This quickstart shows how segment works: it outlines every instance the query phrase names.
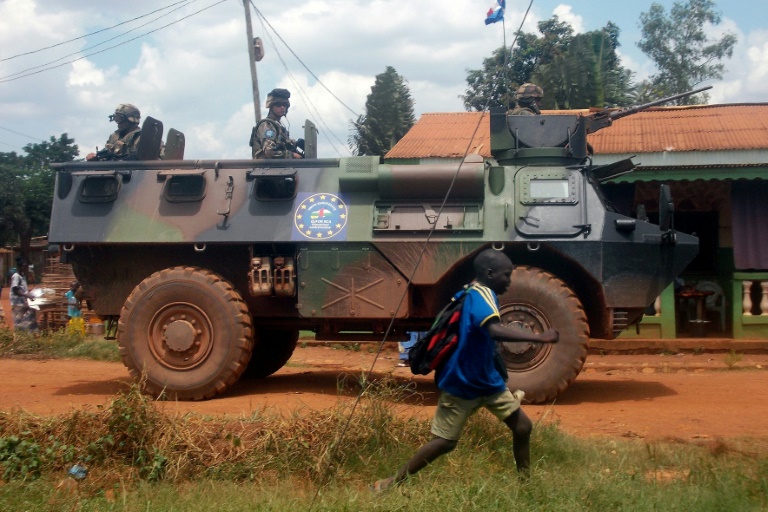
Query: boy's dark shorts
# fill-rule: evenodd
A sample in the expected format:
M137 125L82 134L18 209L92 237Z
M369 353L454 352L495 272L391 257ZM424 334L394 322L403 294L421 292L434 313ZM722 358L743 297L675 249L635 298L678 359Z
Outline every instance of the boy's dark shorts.
M501 420L505 420L513 413L520 408L521 402L524 397L524 391L518 390L513 393L507 389L500 393L474 399L463 399L441 391L438 401L438 406L432 424L431 431L433 435L449 440L458 441L465 424L471 415L481 407L484 407Z

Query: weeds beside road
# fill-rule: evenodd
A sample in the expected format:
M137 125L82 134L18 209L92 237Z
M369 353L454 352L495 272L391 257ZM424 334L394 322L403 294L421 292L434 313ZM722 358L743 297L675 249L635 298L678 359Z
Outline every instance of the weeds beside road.
M405 416L401 410L419 402L431 404L429 381L411 384L393 368L367 377L376 379L361 403L341 444L336 444L363 376L349 369L369 355L365 346L358 350L301 348L283 374L248 384L229 397L196 404L198 413L163 408L128 385L99 405L79 408L55 415L39 416L15 409L0 413L0 510L235 510L504 510L590 510L761 510L768 507L768 450L746 438L684 440L682 427L677 439L644 439L638 435L591 438L569 436L559 425L567 410L583 415L582 427L598 433L598 426L615 419L621 432L641 430L629 408L638 407L649 422L659 424L669 415L660 407L675 400L675 390L660 384L670 377L682 378L686 387L742 375L764 375L755 371L729 371L723 354L706 359L720 371L680 375L674 366L653 366L657 374L646 374L642 367L593 369L614 359L598 356L589 358L593 366L555 406L525 408L537 421L532 444L533 471L529 479L521 482L515 473L508 432L485 412L474 417L458 449L399 489L380 497L368 492L370 482L389 474L429 437L429 416ZM18 338L11 345L0 335L0 351L31 357L54 353L82 357L93 351L108 352L116 343L92 339ZM265 396L284 401L297 396L307 403L314 387L329 385L323 392L334 395L340 398L328 406L286 413L257 405ZM254 401L247 414L210 414L205 409L231 400ZM66 393L83 393L90 376L86 367ZM66 475L76 462L88 468L88 477L78 482ZM718 404L720 390L713 384L709 401L726 416L729 404ZM28 379L29 392L39 390L35 379L17 374L3 377ZM691 415L684 420L691 424L719 419ZM39 371L50 370L53 363L30 362ZM663 356L671 364L693 356ZM618 393L630 394L628 403L615 401ZM397 354L388 354L385 362L394 368ZM61 401L70 400L69 395L53 393ZM600 416L589 412L601 405ZM745 420L735 416L729 421L741 423Z
M484 413L474 418L456 451L400 488L382 496L372 496L367 487L374 479L393 473L399 463L428 438L428 420L402 419L392 408L408 390L385 381L374 384L362 402L340 447L332 449L351 410L346 406L305 416L288 418L258 414L246 418L230 419L163 415L134 387L100 410L43 418L22 414L0 414L0 459L4 481L0 488L1 510L240 510L527 510L719 510L758 510L768 506L768 457L747 452L736 445L721 444L717 450L687 444L581 440L564 434L554 425L538 425L533 434L533 469L529 480L520 480L515 473L508 433L495 419ZM78 482L68 478L65 471L76 462L88 468L88 477Z

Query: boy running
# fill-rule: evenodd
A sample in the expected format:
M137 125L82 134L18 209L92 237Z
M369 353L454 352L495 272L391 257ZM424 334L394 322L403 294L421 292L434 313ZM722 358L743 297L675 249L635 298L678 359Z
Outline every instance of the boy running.
M372 489L378 493L404 481L408 476L414 474L442 455L452 451L457 445L464 426L471 415L481 407L486 408L510 428L513 438L513 451L518 472L526 472L530 465L530 437L533 424L520 407L524 394L520 389L512 393L507 389L505 381L494 366L495 341L553 343L558 341L558 332L550 329L540 334L529 333L501 325L497 294L503 294L510 287L513 264L505 254L497 250L487 249L478 254L473 262L476 279L469 288L462 311L458 346L449 359L437 372L436 383L441 392L431 429L434 438L418 450L414 456L391 477L375 482Z

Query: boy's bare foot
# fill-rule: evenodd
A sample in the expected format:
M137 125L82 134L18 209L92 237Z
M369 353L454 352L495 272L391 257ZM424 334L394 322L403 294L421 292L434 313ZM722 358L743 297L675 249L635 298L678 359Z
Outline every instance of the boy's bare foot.
M394 485L395 476L376 481L375 483L371 485L371 491L374 493L381 493L386 491L392 488Z

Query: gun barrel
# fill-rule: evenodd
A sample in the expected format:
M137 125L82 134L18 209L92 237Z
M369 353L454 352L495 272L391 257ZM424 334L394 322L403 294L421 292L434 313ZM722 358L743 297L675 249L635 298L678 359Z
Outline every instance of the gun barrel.
M696 89L667 97L643 104L612 112L609 115L612 120L619 119L654 106L656 106L684 97L690 96L711 89L713 86L708 86Z

